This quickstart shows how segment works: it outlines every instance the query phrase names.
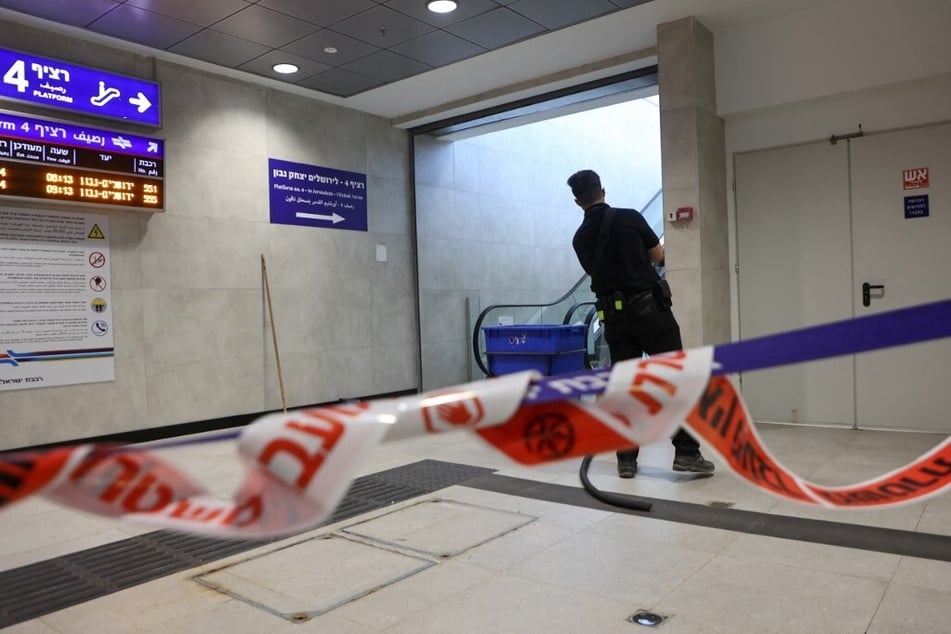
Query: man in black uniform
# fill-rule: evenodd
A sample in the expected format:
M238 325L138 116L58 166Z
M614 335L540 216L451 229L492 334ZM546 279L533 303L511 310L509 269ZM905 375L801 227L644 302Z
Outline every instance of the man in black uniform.
M629 209L612 208L605 203L605 193L598 174L590 170L581 170L567 179L577 205L584 210L584 219L573 239L573 246L582 267L590 275L612 362L683 349L679 326L672 312L669 286L658 274L653 265L664 261L664 250L658 238L639 212ZM681 427L671 439L676 451L672 470L701 473L712 473L716 466L701 455L698 442ZM619 478L633 478L637 470L638 447L617 452Z

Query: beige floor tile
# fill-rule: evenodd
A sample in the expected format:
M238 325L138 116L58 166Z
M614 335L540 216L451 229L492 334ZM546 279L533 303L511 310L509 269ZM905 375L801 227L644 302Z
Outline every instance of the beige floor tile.
M917 586L893 583L887 589L885 596L868 629L868 634L917 634L925 632L948 632L951 621L951 591L931 589Z
M425 609L403 620L386 630L387 634L483 634L487 632L511 634L576 634L580 632L597 632L607 634L632 634L632 625L623 620L634 610L623 604L600 598L595 595L528 579L515 574L498 573L478 585L442 601L434 602Z
M840 634L862 634L871 620L887 586L886 582L807 569L750 558L723 555L714 559L653 606L660 613L673 615L671 620L663 625L664 634L695 632L763 632L773 634L799 634L805 632L826 632Z
M888 554L779 538L753 535L742 535L726 547L724 554L734 556L751 558L762 561L813 570L822 571L889 582L896 573L902 558L898 555Z

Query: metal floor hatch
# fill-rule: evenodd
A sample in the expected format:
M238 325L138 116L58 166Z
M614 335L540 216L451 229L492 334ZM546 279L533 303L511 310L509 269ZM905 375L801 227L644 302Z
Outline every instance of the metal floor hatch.
M5 571L0 572L0 628L10 626L171 574L230 556L286 537L264 540L239 540L214 538L160 530ZM330 524L492 473L493 469L429 460L422 461L360 477L353 484L332 517L323 524Z

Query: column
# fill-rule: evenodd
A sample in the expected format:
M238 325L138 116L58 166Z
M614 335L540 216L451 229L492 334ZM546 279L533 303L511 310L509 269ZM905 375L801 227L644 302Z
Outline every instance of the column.
M693 17L657 25L657 30L666 262L667 279L672 287L675 313L681 326L684 344L687 348L730 341L730 286L728 224L727 219L724 123L716 114L716 98L713 34ZM695 216L691 222L671 222L668 214L682 207L691 207Z

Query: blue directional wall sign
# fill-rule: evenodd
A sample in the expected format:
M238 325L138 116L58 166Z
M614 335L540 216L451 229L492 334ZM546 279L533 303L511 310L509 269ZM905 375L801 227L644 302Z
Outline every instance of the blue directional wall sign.
M360 231L368 231L366 175L358 173L273 159L269 159L270 218L271 224L286 224Z
M130 77L0 48L0 98L58 108L95 116L154 126L161 125L160 85L156 82Z

